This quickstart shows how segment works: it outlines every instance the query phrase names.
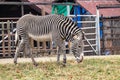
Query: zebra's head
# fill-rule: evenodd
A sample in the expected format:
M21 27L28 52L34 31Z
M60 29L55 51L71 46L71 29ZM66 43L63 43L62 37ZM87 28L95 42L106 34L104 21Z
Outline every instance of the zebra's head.
M83 56L84 56L83 52L84 48L83 38L83 34L81 33L78 34L73 37L75 39L72 41L72 45L71 50L76 59L76 60L78 63L83 61Z

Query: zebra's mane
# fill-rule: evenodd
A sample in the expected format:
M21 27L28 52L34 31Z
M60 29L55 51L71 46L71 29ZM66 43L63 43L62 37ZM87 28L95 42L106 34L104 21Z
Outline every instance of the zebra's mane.
M71 17L66 16L62 15L57 15L64 21L71 21L72 23L72 25L73 23L75 27L74 28L76 29L71 31L73 32L70 32L71 37L70 35L69 38L70 36L69 40L73 40L73 36L77 35L78 37L81 33L81 30L78 26L77 28L77 23L73 21ZM68 38L65 39L68 41ZM68 34L69 34L69 33L68 32Z

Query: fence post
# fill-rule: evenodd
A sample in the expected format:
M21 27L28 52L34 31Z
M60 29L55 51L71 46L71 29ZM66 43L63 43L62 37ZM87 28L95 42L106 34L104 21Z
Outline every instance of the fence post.
M11 44L10 31L10 21L8 19L7 23L7 27L8 37L8 51L9 53L8 54L10 58L11 52Z
M70 14L70 7L71 6L67 5L67 16L71 15Z
M46 41L43 41L43 50L46 50Z
M24 13L24 5L21 5L21 14L23 17Z
M100 23L99 18L99 9L97 7L96 14L97 14L96 21L96 34L97 32L96 36L97 40L96 39L97 43L96 41L97 45L97 49L98 55L101 55L100 42L100 28L99 21Z
M37 41L37 52L40 51L40 41Z
M43 17L45 14L44 8L41 8L41 13Z
M2 21L2 40L3 38L2 47L3 53L3 57L5 57L5 46L4 33L4 23Z
M30 40L30 41L32 52L33 54L34 46L34 41L31 37Z
M11 29L12 35L11 33L11 38L12 42L11 40L11 48L12 46L11 50L12 55L13 54L15 46L14 43L14 38L13 29L14 31L13 24L13 19L11 22Z

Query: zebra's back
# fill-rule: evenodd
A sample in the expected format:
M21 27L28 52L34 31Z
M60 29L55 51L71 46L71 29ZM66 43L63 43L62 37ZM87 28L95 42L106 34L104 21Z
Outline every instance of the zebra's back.
M51 36L55 34L59 36L59 34L62 39L70 40L73 36L73 35L77 34L80 30L76 25L70 18L60 15L52 15L40 16L36 16L29 14L28 14L24 16L19 19L17 23L17 31L19 35L27 34L28 35L34 39L42 39L51 38Z
M36 40L38 40L41 39L39 40L50 39L52 36L53 27L55 30L55 28L57 24L56 22L55 24L55 20L57 20L57 15L53 15L41 16L37 16L29 14L28 14L24 16L19 19L17 23L17 29L19 34L21 35L21 33L25 32L23 33L27 34L32 38Z

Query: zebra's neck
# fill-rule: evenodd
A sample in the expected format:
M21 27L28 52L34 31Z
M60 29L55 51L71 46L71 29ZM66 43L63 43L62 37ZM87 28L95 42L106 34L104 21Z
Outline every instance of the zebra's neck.
M73 38L76 34L78 37L81 32L81 29L77 27L74 27L71 32L67 33L66 36L66 41L73 41L74 39Z

